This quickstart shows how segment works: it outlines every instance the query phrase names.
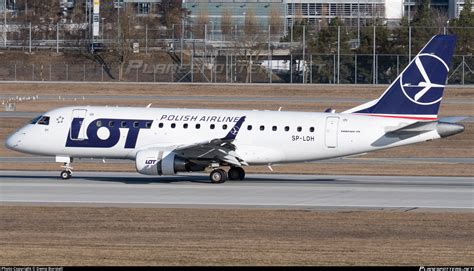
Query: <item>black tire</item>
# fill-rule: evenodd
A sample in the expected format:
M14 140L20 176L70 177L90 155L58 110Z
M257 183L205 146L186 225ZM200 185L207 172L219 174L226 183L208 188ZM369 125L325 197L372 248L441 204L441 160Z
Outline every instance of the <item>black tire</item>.
M243 168L239 167L239 180L244 180L245 178L245 172Z
M60 175L63 180L70 179L72 174L71 173L70 171L65 170L61 172Z
M243 180L245 177L245 171L240 167L232 167L229 169L228 176L229 180Z
M224 183L227 179L228 178L227 174L224 170L220 169L214 169L210 174L210 178L211 182L217 184Z

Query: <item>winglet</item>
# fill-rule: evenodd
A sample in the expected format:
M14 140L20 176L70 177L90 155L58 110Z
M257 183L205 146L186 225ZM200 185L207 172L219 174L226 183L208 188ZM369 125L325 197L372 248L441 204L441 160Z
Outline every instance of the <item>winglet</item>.
M242 116L238 121L231 129L227 135L222 139L225 140L234 140L236 137L239 131L241 126L245 120L246 116Z

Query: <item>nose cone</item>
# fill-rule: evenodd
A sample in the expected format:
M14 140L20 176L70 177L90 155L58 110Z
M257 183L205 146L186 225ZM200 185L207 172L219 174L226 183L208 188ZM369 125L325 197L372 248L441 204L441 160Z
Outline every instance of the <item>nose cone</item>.
M9 137L8 138L5 143L5 146L9 149L13 150L17 150L18 147L21 141L18 135L18 133L15 133Z

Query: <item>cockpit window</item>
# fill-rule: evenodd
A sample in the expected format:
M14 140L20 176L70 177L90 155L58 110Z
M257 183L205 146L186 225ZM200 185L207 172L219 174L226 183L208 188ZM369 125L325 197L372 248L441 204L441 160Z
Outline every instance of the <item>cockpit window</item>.
M42 116L37 122L37 124L42 125L49 125L50 117L48 116Z
M43 117L41 114L40 116L38 116L31 120L30 124L36 124L37 123L39 119Z

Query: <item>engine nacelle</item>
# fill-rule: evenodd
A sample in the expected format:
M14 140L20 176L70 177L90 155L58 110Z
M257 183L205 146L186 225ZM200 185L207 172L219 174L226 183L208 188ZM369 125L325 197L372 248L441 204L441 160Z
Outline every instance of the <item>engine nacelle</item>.
M178 156L176 156L176 153L168 151L152 150L145 150L137 153L135 161L136 165L136 169L139 173L147 175L173 175L179 172L200 171L204 170L204 166L200 166L193 163L188 160Z

